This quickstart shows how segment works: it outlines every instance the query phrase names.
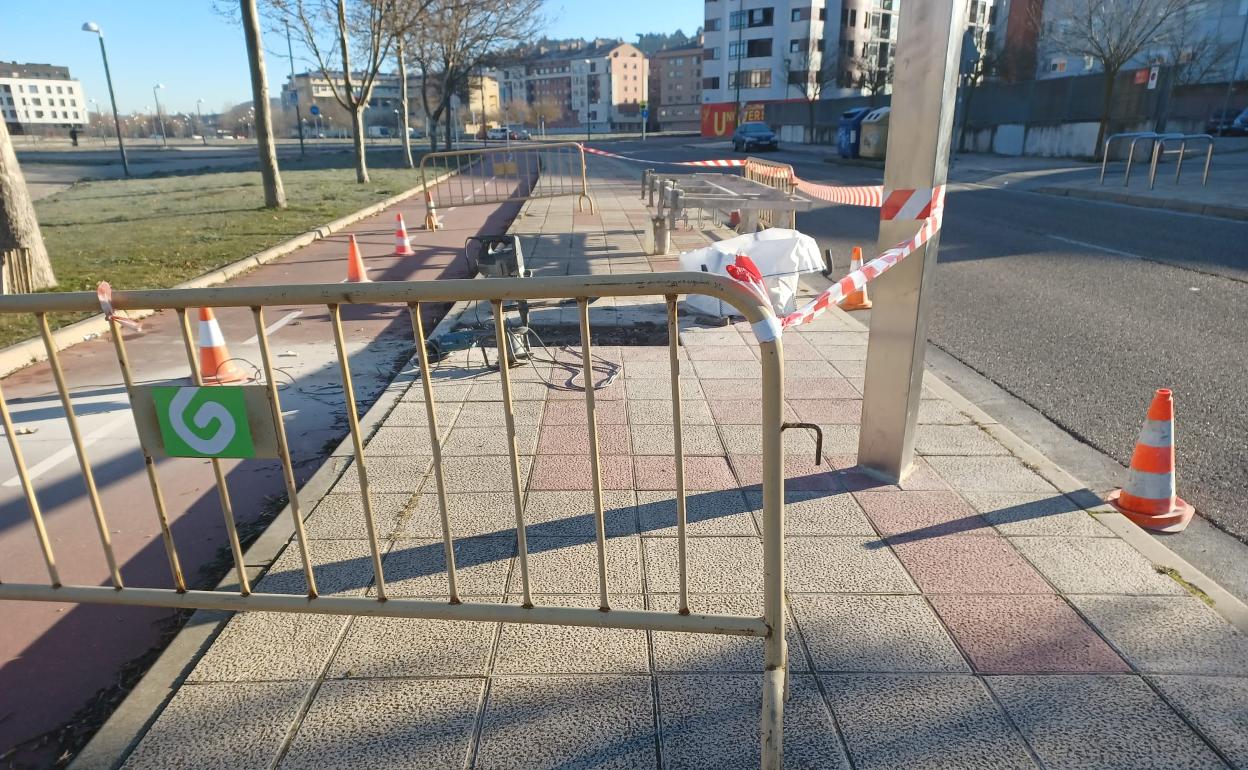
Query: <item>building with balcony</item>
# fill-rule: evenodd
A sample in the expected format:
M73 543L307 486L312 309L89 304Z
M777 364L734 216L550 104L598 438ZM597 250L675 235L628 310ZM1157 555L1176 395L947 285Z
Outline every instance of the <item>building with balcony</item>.
M0 62L0 110L10 134L27 134L86 127L89 122L88 104L80 82L72 78L68 68L49 64L20 63L15 62Z
M654 54L650 60L650 90L648 102L651 125L662 131L699 131L702 96L702 73L701 58L703 45L701 40L682 47L662 50Z

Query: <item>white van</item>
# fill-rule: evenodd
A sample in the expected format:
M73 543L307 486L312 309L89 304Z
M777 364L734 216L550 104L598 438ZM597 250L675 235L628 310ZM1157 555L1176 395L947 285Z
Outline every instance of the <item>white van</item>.
M492 128L487 131L487 140L505 140L508 136L508 129L500 127L498 128Z

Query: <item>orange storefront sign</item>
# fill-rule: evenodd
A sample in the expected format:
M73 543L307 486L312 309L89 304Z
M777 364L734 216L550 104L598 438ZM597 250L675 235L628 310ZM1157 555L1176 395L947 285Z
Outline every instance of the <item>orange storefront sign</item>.
M736 103L720 103L718 104L702 104L701 109L701 136L706 137L724 137L729 136L735 131L736 115Z

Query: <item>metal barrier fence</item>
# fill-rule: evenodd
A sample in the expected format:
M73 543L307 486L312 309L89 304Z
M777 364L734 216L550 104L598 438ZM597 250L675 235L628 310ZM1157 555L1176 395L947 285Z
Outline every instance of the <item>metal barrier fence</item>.
M744 177L781 191L787 195L791 195L796 192L796 175L791 165L751 157L747 157L743 172ZM779 211L765 210L759 212L759 222L765 227L783 227L796 230L796 211Z
M778 770L782 765L782 719L787 680L785 639L782 415L783 383L782 347L778 338L760 342L763 476L763 601L759 616L699 614L689 611L685 483L677 313L678 296L703 293L728 303L757 328L776 324L771 308L745 287L726 277L701 272L628 275L279 286L115 292L111 305L117 310L172 310L178 315L192 385L203 385L186 311L192 308L248 307L253 315L263 387L187 387L181 380L163 386L135 385L119 323L112 321L112 339L140 437L144 422L159 421L163 442L141 439L146 471L172 580L168 587L130 587L123 583L109 528L60 358L49 329L48 314L99 310L100 299L90 292L0 297L0 314L33 314L39 322L55 384L111 578L111 585L66 584L61 578L36 491L2 389L0 415L48 578L47 582L0 582L0 599L246 611L262 611L564 625L725 634L765 638L761 725L763 768ZM598 609L544 605L531 591L522 486L510 373L502 366L500 416L505 426L515 515L515 550L523 596L521 605L464 600L459 594L445 478L433 382L421 314L422 304L471 300L492 302L498 351L508 344L501 303L512 300L575 299L579 309L582 362L592 362L589 297L657 296L666 302L674 441L679 589L677 613L610 607L602 482L594 387L584 388L595 513ZM444 600L408 598L389 594L370 492L368 471L342 326L342 305L399 304L409 309L432 449L432 480L436 482L448 591ZM353 454L363 508L364 533L370 548L374 593L370 596L322 596L318 590L289 450L264 315L266 306L328 307ZM216 457L271 456L281 463L307 595L256 592L249 583L227 486ZM188 589L161 490L155 456L212 457L237 580L237 591ZM178 455L165 423L180 437L177 419L189 431L191 421L203 430L216 421L217 438L224 427L246 421L258 455L222 454L221 444ZM222 406L232 391L248 404L242 416ZM209 398L193 411L184 398Z
M577 142L556 143L522 144L500 147L427 153L421 158L420 173L427 206L426 224L436 230L436 209L444 208L576 195L579 211L584 211L587 202L591 213L596 209L589 193L583 147ZM444 183L431 188L431 179L446 171L455 173Z

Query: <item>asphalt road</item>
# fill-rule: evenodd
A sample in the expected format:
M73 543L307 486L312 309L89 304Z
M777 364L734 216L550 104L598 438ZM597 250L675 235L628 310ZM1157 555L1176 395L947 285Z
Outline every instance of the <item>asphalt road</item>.
M1242 325L1248 317L1248 223L1045 195L1010 186L980 184L989 174L954 167L942 233L929 331L930 342L1031 406L1079 440L1123 464L1127 463L1152 393L1161 386L1176 391L1179 492L1216 526L1248 543L1248 382L1248 345ZM823 204L797 217L798 228L834 250L845 268L850 247L860 244L869 255L876 240L878 214L872 210ZM807 153L780 151L767 158L792 164L802 178L841 184L878 184L883 174L875 169L829 164ZM675 160L725 156L721 145L671 140L614 144L611 149L640 158Z

